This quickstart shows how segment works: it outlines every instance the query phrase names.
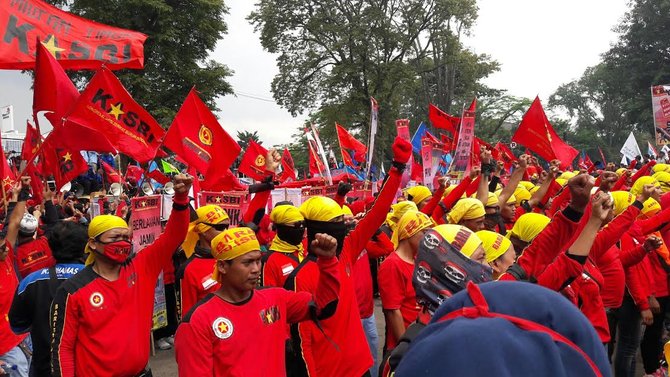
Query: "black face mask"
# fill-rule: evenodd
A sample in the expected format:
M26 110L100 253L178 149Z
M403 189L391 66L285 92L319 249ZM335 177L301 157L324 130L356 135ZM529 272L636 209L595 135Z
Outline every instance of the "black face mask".
M277 224L276 226L277 232L278 237L282 240L292 245L298 246L302 242L304 235L304 230L305 230L304 226L294 227L290 227L285 225L281 225Z
M337 241L337 248L336 250L338 257L343 247L343 243L347 233L346 225L343 221L339 222L328 222L307 220L305 221L307 229L308 245L315 239L316 234L320 233L324 233L334 237Z
M211 251L209 248L205 248L198 245L196 245L194 249L194 253L201 257L208 258L212 258Z

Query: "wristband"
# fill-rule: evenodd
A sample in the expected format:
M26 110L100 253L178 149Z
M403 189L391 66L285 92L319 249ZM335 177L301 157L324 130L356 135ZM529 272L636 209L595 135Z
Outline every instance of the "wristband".
M394 161L392 161L392 167L395 167L398 171L402 173L406 168L406 164L400 162Z
M184 204L178 203L173 202L172 208L175 210L180 211L181 211L185 210L189 208L189 206L188 204Z

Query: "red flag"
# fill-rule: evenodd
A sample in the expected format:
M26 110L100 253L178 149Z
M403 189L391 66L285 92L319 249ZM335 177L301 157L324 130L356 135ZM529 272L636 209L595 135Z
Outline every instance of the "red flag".
M2 180L2 185L5 193L11 190L16 181L16 176L14 172L10 167L7 159L5 155L4 150L0 146L0 157L2 160L2 169L0 172L0 176Z
M309 171L311 176L313 177L317 175L323 177L325 173L325 167L318 153L308 140L309 160Z
M42 111L48 112L45 116L51 123L53 127L59 127L62 123L62 119L79 97L79 92L61 66L50 52L46 49L42 43L37 43L36 50L37 54L36 58L33 100L33 116L36 122L38 122L38 113Z
M452 134L456 133L460 123L460 117L456 117L448 114L438 108L432 104L429 104L429 119L432 124L434 128L444 129L451 132Z
M165 137L163 144L178 155L191 166L204 175L207 181L214 182L227 176L228 169L239 155L241 148L220 125L216 118L198 96L196 90L192 89L177 114Z
M60 127L54 130L49 136L51 138L58 138L59 142L74 150L85 151L94 151L102 153L116 153L116 150L105 137L101 137L99 132L95 130L73 122L66 122L63 127Z
M351 159L350 152L351 150L354 154L354 160L360 163L365 161L367 150L366 146L361 142L356 139L345 129L340 125L336 123L337 135L341 150L344 164L355 168L355 165Z
M512 163L517 159L507 145L498 142L495 147L498 152L498 156L497 160L503 161L504 166L507 171L512 167Z
M119 151L140 162L145 162L153 159L165 133L161 127L149 113L133 99L115 75L105 67L101 67L93 77L73 107L71 112L66 119L100 132Z
M125 181L134 180L135 183L139 182L143 175L144 171L141 167L133 165L128 165L126 169L125 177Z
M423 183L423 166L415 161L412 161L412 163L411 174L410 179L418 183Z
M607 162L603 152L599 146L598 148L602 161L604 167L606 167L607 166Z
M55 130L45 141L42 148L44 160L44 165L45 171L53 175L58 190L62 188L65 184L73 180L79 175L88 171L88 165L78 150L69 147L62 142L63 138L53 137L56 132Z
M41 203L43 199L43 189L44 191L43 182L43 176L36 165L31 163L26 166L23 175L31 177L31 182L32 198L37 202Z
M121 177L117 171L103 160L100 160L101 164L102 167L107 177L107 181L110 183L122 183Z
M21 155L21 159L25 161L30 161L37 151L41 142L41 136L35 127L29 123L27 123L26 130L26 134L22 148Z
M477 99L475 96L472 101L468 109L469 112L476 112Z
M569 165L579 153L578 151L562 141L556 133L546 116L538 97L536 97L529 109L524 116L519 127L511 140L525 146L547 161L551 161L558 158L563 164Z
M216 177L216 179L207 178L199 183L203 191L240 191L247 190L247 187L241 183L238 179L230 170L231 169L226 169L223 175ZM195 195L195 188L194 193Z
M143 44L147 36L138 32L100 24L61 10L40 0L0 1L0 29L5 37L0 41L0 69L33 69L35 65L36 47L32 42L39 38L47 50L59 60L65 69L98 69L103 63L112 69L130 68L135 69L142 69L144 65Z
M261 181L268 175L272 173L265 170L266 158L268 151L259 144L252 140L250 140L246 150L241 160L238 171L258 181Z
M289 150L286 147L283 152L281 163L282 167L282 172L280 176L280 182L284 182L290 179L295 180L297 179L294 162Z
M147 173L147 177L152 179L161 184L161 185L165 185L166 183L170 182L170 178L166 176L161 172L160 173L159 169L155 169Z

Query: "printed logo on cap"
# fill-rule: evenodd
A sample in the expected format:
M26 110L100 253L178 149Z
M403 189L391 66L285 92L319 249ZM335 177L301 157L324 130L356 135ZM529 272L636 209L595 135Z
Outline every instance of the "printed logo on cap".
M213 323L212 327L215 335L220 339L228 339L233 333L233 325L230 320L224 317L218 317Z
M101 306L104 302L104 298L101 293L97 292L95 292L90 296L89 300L92 306L97 308Z

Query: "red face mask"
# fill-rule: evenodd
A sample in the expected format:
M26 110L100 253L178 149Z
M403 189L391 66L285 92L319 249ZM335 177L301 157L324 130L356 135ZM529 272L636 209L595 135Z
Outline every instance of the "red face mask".
M104 255L111 260L118 263L124 263L128 258L131 252L132 246L131 242L126 240L115 241L117 242L103 243L101 242L104 246L102 253Z

